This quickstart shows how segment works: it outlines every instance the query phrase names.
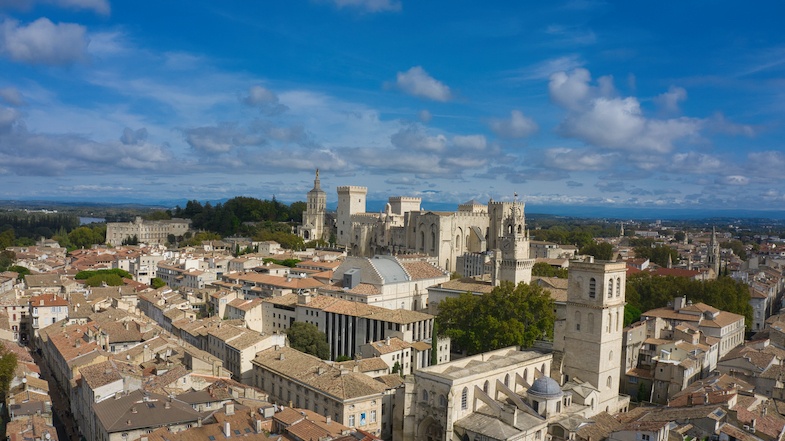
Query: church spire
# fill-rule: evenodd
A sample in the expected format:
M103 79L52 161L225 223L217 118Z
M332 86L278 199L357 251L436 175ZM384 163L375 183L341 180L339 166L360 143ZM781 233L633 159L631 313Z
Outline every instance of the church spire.
M314 186L313 190L319 191L321 190L320 185L319 170L317 167L315 174Z

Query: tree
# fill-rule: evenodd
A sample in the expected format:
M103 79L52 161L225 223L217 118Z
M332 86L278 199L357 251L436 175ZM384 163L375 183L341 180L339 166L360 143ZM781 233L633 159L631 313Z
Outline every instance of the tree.
M731 249L736 256L743 260L747 259L746 247L740 240L736 239L727 242L721 242L720 247L724 249Z
M436 320L440 335L450 337L455 345L470 354L475 354L513 345L528 347L536 340L552 336L554 320L553 301L550 294L537 285L520 284L516 286L509 282L504 282L498 287L494 288L491 293L479 296L469 293L465 293L456 298L446 299L439 304L439 314Z
M674 236L675 241L682 243L686 238L686 233L682 231L679 231L675 233Z
M0 272L4 272L11 266L12 266L15 261L15 257L16 257L14 252L9 250L0 251Z
M594 256L597 260L613 260L613 246L609 243L606 242L602 243L591 243L585 246L579 250L579 254L586 255L590 255Z
M305 353L313 355L321 359L325 360L330 357L330 351L326 336L323 332L319 331L315 325L304 322L294 322L287 331L287 335L290 347Z
M556 268L545 262L539 262L535 263L532 269L532 276L547 277L567 278L568 273L566 268Z
M8 271L14 272L18 273L18 280L23 280L25 276L31 274L31 271L27 268L23 266L15 265L13 265L8 268Z
M156 277L152 279L151 280L151 287L155 289L158 289L163 287L167 285L166 284L165 281L160 278Z
M11 382L14 377L15 370L17 366L17 359L16 354L7 349L8 348L0 343L0 391L2 400L5 401L10 387Z

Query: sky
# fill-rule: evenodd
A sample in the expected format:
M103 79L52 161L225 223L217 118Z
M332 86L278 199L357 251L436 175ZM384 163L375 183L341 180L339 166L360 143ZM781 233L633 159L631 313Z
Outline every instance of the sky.
M217 200L242 195L290 202L305 199L317 168L329 202L337 201L337 185L368 186L368 200L383 200L391 196L420 196L426 204L513 199L516 192L527 204L645 208L782 210L785 202L785 35L781 25L785 4L764 0L751 5L727 1L651 2L571 0L567 1L474 1L354 0L220 1L0 0L0 198L84 201L138 201Z

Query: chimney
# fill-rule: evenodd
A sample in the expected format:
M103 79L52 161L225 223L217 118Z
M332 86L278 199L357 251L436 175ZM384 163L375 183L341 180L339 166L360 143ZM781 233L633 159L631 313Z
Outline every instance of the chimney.
M388 346L390 345L391 337L389 336L387 336L385 340L385 344Z
M227 438L231 437L231 432L230 423L227 421L225 421L224 424L224 434Z
M234 415L234 402L232 401L225 403L225 414L228 416Z
M326 416L326 423L328 426L331 422L331 418L330 416Z
M262 420L260 419L255 419L255 429L257 434L263 433L262 432Z

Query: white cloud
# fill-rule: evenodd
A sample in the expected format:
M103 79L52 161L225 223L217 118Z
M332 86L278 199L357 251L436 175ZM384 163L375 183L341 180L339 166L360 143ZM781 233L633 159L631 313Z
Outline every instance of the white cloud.
M522 80L538 80L547 79L553 74L557 72L563 72L570 71L582 67L585 63L579 55L575 54L564 56L545 60L519 70L513 74L513 79Z
M724 176L719 179L719 183L726 185L741 186L745 186L749 184L750 180L746 176L738 175L731 175L729 176Z
M287 110L286 106L280 104L278 96L273 92L261 86L255 85L250 88L246 96L241 98L242 102L249 106L258 108L263 113L269 115L279 114Z
M680 112L679 102L686 100L687 96L687 92L684 88L673 86L671 86L668 91L655 97L654 101L660 108L663 112L672 114Z
M447 140L445 136L440 134L435 136L429 136L419 125L413 125L401 129L390 137L392 144L397 147L406 150L410 150L430 152L443 152L447 144Z
M589 151L558 147L545 150L543 157L543 165L549 168L572 171L582 171L593 170L591 171L605 170L611 167L615 160L616 156L608 153L604 154L594 153Z
M569 73L565 72L556 72L550 76L549 89L551 99L557 104L568 109L575 110L580 109L587 99L591 98L591 89L588 82L592 79L589 71L582 68L578 68Z
M488 144L486 139L484 135L457 135L452 138L452 142L454 146L460 149L472 151L481 151L485 150Z
M450 88L432 77L420 66L415 66L404 72L398 72L396 84L398 88L411 95L425 98L437 101L449 101L451 98Z
M16 88L10 87L0 89L0 99L11 105L16 106L20 106L24 104L24 101L20 92Z
M398 0L332 0L338 8L354 8L369 12L374 12L397 11L401 10L401 2Z
M530 118L524 116L522 112L518 110L512 110L511 112L510 119L496 119L491 121L490 126L493 131L499 136L505 138L523 138L535 133L538 129L538 125Z
M570 111L560 127L561 132L568 136L580 139L592 145L604 148L623 150L639 153L653 152L664 153L671 151L675 141L689 137L697 137L702 124L699 120L688 118L662 119L649 119L644 116L639 102L635 97L617 98L611 77L600 77L597 86L592 86L590 73L584 69L577 69L570 73L560 72L552 75L549 85L552 100Z
M87 55L88 40L86 36L86 29L81 25L70 23L61 23L55 24L46 18L41 18L26 26L20 24L17 20L7 19L0 24L0 53L15 61L36 64L64 65L85 60Z

